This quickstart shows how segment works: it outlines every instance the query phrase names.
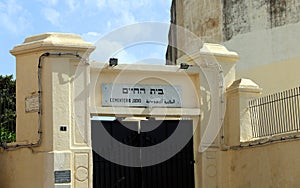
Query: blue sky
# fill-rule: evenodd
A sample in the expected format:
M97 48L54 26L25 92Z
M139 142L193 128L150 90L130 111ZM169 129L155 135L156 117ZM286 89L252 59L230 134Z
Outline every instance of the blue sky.
M37 34L48 32L56 32L75 33L81 35L83 39L94 43L102 37L118 29L131 24L143 22L158 22L169 23L170 17L169 12L171 4L171 0L104 0L13 0L0 0L0 37L1 41L0 48L0 75L15 74L15 58L9 52L14 46L23 42L26 37ZM115 56L126 63L135 63L142 59L159 59L163 60L165 55L166 45L162 44L161 45L149 43L137 46L132 46L120 52ZM164 40L167 41L167 28L163 33ZM163 63L163 61L158 61L158 63Z

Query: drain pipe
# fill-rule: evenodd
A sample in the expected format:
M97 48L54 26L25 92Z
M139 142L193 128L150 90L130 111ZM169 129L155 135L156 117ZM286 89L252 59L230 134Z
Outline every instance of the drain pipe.
M226 145L225 140L225 131L224 122L226 107L226 90L224 80L225 80L224 76L224 72L222 66L217 62L211 61L214 63L209 63L208 60L204 60L205 64L204 66L208 68L212 68L216 71L215 76L217 77L218 85L218 96L219 98L217 102L218 102L219 119L220 133L221 134L220 137L221 137L220 142L220 146L221 150L226 150L230 149L230 146Z
M38 147L41 145L42 141L42 78L42 66L43 60L45 57L54 56L73 56L77 58L82 59L82 57L77 53L71 53L57 52L53 53L49 52L47 52L40 55L38 63L38 100L39 104L38 111L38 140L36 143L24 144L10 144L4 143L0 145L4 150L13 150L21 148L29 148Z

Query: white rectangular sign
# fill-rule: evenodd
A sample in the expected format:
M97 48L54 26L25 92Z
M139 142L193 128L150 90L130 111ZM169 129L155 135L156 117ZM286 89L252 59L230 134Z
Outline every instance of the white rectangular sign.
M182 103L181 99L182 95L181 86L161 85L144 85L122 84L108 84L104 83L106 84L102 84L102 106L107 106L140 107L181 107Z

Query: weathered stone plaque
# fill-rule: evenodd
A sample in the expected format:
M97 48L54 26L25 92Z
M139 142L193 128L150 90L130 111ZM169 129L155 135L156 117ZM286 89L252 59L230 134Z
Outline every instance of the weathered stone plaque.
M25 112L29 113L30 112L38 112L39 108L39 96L37 95L33 95L35 96L26 97L25 100Z

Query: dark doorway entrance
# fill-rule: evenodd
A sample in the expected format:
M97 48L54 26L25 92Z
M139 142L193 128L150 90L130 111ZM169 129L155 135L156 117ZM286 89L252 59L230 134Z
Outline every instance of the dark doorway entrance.
M187 144L182 149L169 159L161 163L150 166L131 167L119 165L109 161L93 150L93 187L96 188L194 188L194 168L193 145L193 138L190 138ZM115 120L116 121L92 121L92 139L97 137L100 129L97 129L101 126L111 135L111 139L114 139L126 145L137 147L146 147L153 146L162 142L170 137L178 127L180 121L180 126L187 126L191 135L193 130L192 120L172 120L156 121L158 120L141 121L140 125L136 122L127 122ZM118 157L125 159L126 160L141 160L142 157L149 158L156 156L146 156L128 153L125 155L121 151ZM110 152L114 147L110 140L106 140L105 143L107 147L100 148L105 152ZM93 143L93 149L95 143Z

